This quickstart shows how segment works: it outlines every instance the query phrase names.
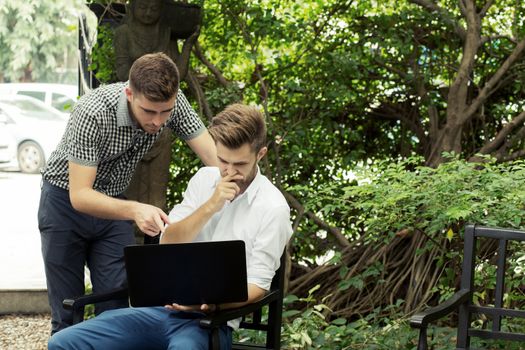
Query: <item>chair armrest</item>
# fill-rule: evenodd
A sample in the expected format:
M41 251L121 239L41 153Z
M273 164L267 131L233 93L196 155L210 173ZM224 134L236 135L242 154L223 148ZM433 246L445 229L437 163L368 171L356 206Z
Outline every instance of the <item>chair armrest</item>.
M239 308L232 309L228 309L220 310L219 312L208 315L200 320L200 326L204 328L211 328L219 326L226 323L226 322L243 316L249 314L278 299L280 296L279 290L274 290L265 295L264 297L257 301L253 303L248 304Z
M128 298L128 291L127 287L121 287L105 293L95 294L91 294L64 300L63 305L64 308L70 310L75 310L83 307L87 305L102 302L111 300Z
M470 299L471 294L470 290L466 289L462 289L457 292L449 299L442 303L423 312L415 314L410 318L410 326L414 328L426 328L429 323L438 319L448 314L454 310L458 308L458 306L462 304Z

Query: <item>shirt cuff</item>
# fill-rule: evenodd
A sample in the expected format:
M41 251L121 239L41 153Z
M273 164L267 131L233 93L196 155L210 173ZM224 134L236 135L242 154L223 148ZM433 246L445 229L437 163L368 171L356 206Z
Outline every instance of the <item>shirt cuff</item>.
M188 135L178 135L179 137L185 141L187 141L193 139L203 133L206 129L206 128L202 123L201 127L192 133Z

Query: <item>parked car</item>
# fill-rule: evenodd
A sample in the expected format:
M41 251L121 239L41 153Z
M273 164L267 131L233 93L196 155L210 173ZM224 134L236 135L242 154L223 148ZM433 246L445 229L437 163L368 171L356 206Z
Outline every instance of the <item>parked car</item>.
M0 165L4 163L7 163L11 161L12 157L14 144L15 144L14 140L10 134L8 133L7 129L0 124Z
M69 113L77 100L78 94L78 87L75 85L47 83L4 83L0 85L0 94L15 94L29 96L39 100L63 113Z
M67 124L68 118L56 110L33 98L20 95L0 95L0 129L7 133L10 139L10 144L7 148L9 154L5 156L9 161L10 166L18 166L19 170L25 173L37 173L44 166L46 161L60 140Z

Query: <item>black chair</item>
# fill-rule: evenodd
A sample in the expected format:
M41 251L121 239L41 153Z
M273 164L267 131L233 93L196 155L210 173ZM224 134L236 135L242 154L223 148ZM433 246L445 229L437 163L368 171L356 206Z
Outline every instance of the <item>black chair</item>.
M503 298L505 290L505 277L507 253L507 248L509 241L516 241L521 242L525 241L525 231L496 228L491 228L469 225L465 227L464 248L464 256L460 286L460 290L454 294L451 298L444 302L423 312L413 315L410 320L410 325L415 328L419 328L418 350L428 350L427 335L428 324L441 318L456 310L458 311L457 341L456 349L470 349L471 337L494 340L525 341L525 333L521 333L502 331L502 317L525 318L525 311L503 308ZM485 306L481 306L473 304L474 284L474 279L476 268L476 258L480 243L487 239L494 240L492 247L492 256L496 261L496 282L493 302ZM473 315L484 315L482 319L486 327L490 323L486 320L492 320L490 327L472 328Z
M243 318L239 328L263 331L266 333L266 340L265 344L234 343L231 349L280 349L283 296L286 254L285 251L281 257L281 264L272 281L270 291L259 301L237 309L227 309L208 315L200 320L200 326L210 330L210 349L215 350L219 350L219 327L236 318ZM64 308L73 311L73 324L84 321L84 306L111 300L128 298L128 293L127 288L122 288L103 294L92 294L70 299L64 299L63 304ZM263 307L268 307L268 313L267 322L262 322L262 315Z

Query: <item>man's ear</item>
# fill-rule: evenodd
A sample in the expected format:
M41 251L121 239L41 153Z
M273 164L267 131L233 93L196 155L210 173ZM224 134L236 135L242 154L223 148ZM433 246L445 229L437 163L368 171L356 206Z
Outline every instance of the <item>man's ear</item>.
M257 161L260 161L266 154L268 150L267 147L264 147L260 149L257 155Z
M125 92L128 102L132 103L132 99L133 93L130 87L128 86L126 87L125 88Z

